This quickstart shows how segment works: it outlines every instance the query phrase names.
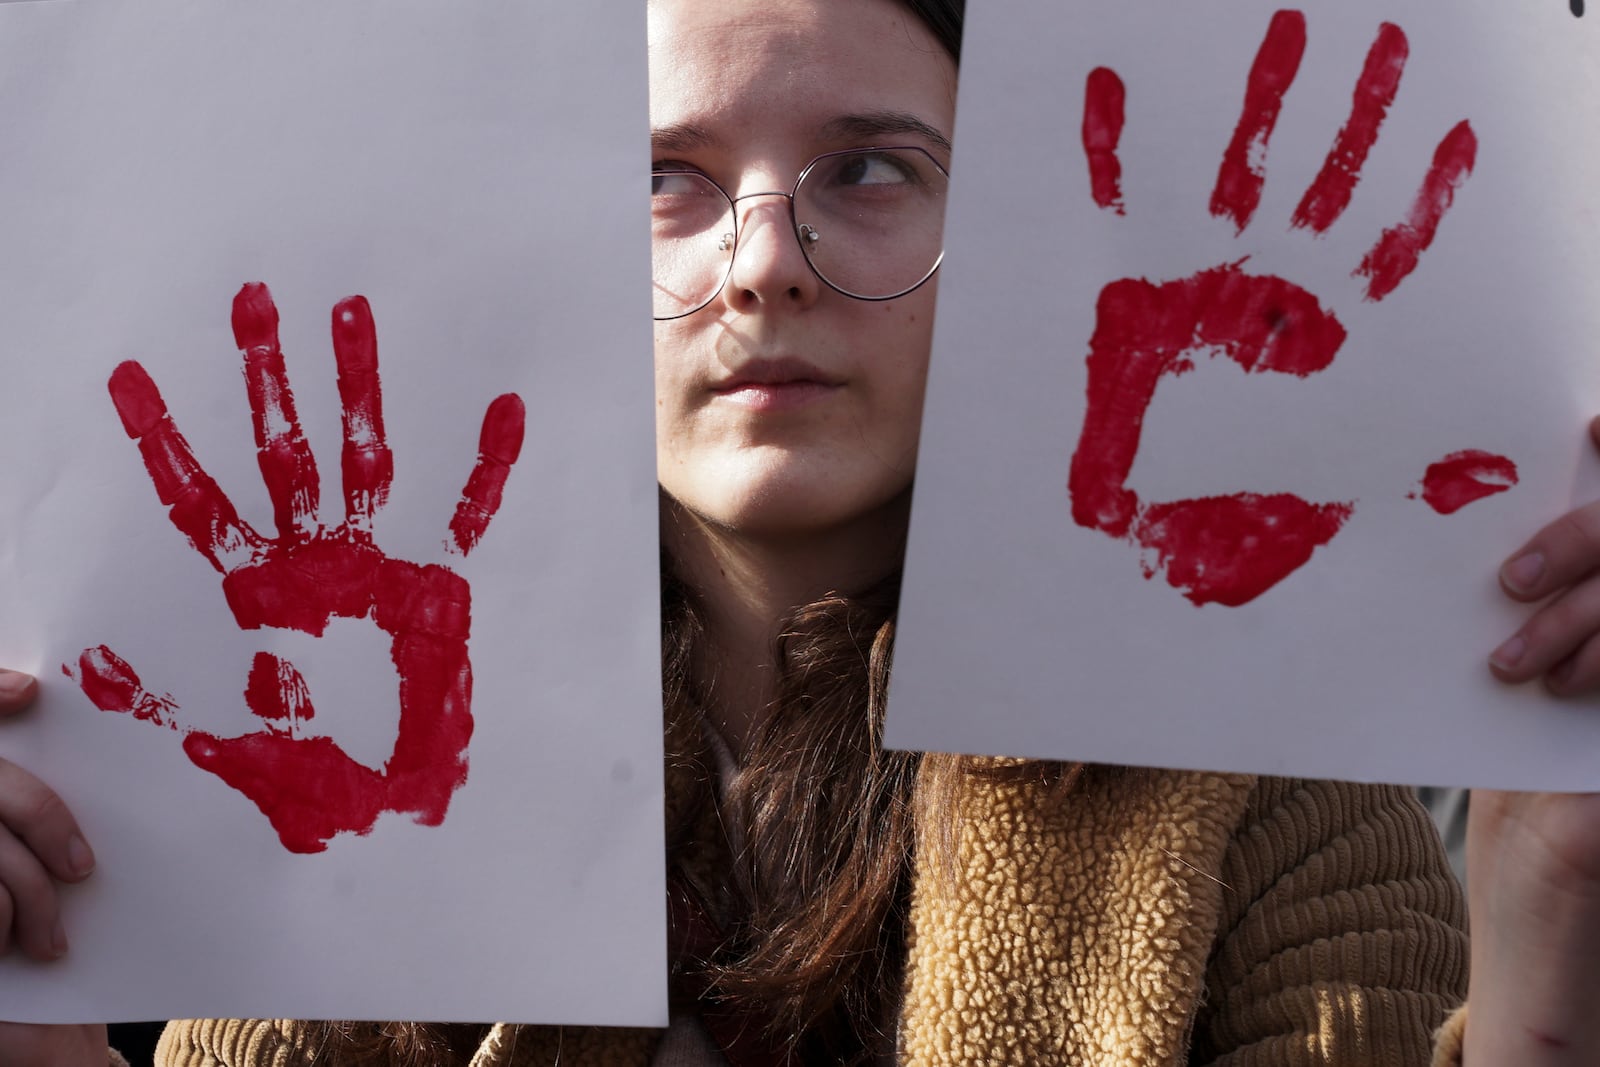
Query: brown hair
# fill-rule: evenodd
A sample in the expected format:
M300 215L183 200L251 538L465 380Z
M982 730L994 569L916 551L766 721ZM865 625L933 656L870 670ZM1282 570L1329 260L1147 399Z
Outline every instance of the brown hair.
M778 641L775 660L776 693L723 800L724 821L741 829L742 847L732 858L733 925L726 948L707 962L714 996L740 1014L767 1021L770 1041L800 1054L802 1062L861 1063L893 1050L895 1014L900 1002L914 849L920 839L934 871L955 878L956 803L962 782L971 778L1043 781L1050 800L1059 800L1080 783L1083 766L884 750L881 741L893 649L899 574L860 595L830 594L794 613ZM679 600L666 611L688 633L698 632L692 597L668 583L663 595ZM688 699L668 716L692 714L693 684L680 676L665 686Z
M310 1024L306 1038L311 1063L336 1064L340 1067L467 1067L472 1055L487 1035L489 1027L484 1025L399 1022L328 1021Z
M891 1038L903 955L913 836L912 796L921 758L916 754L884 751L879 743L891 661L898 578L856 598L831 594L795 612L779 639L775 658L775 695L724 798L725 819L742 830L742 847L732 857L733 922L728 949L709 962L716 992L728 1002L768 1021L775 1038L804 1052L806 1061L847 1063L872 1056Z

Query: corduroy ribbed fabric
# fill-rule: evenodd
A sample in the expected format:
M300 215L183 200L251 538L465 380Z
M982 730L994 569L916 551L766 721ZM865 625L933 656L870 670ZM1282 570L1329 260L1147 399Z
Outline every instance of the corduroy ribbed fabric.
M1396 787L1352 788L1331 783L1262 779L1218 876L1231 887L1207 978L1206 1008L1200 1013L1194 1046L1198 1061L1231 1067L1297 1067L1302 1064L1357 1063L1396 1067L1429 1062L1432 1034L1460 1001L1467 971L1464 904L1453 876L1447 877L1433 823L1405 789Z
M1458 1062L1463 1015L1444 1028L1436 1051L1432 1037L1464 994L1468 956L1461 896L1430 821L1408 789L1165 771L1095 777L1093 785L1057 802L1044 784L972 777L955 800L952 852L919 839L900 1030L901 1061L909 1067L1445 1067ZM157 1055L162 1067L343 1067L302 1047L294 1022L233 1021L172 1023ZM472 1067L647 1067L657 1035L651 1031L498 1026L480 1048Z

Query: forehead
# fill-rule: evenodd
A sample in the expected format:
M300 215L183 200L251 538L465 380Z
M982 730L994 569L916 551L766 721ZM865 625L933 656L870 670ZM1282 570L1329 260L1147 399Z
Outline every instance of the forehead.
M652 124L691 123L730 137L748 136L749 130L822 125L840 114L901 110L949 133L954 110L955 70L953 61L922 23L894 0L649 0Z

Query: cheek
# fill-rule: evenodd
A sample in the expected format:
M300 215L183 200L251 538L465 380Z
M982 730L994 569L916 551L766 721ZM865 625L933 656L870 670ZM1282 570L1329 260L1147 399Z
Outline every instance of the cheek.
M653 356L653 369L656 409L659 418L662 414L682 407L690 371L688 354L689 348L680 328L674 329L675 324L658 323L655 334Z
M658 459L658 471L665 469L683 431L683 421L686 387L681 344L676 343L672 335L658 325L653 360L655 436Z
M932 297L905 308L890 308L895 314L893 319L897 343L885 353L889 366L885 367L886 385L890 392L889 402L896 414L896 422L904 425L908 433L915 434L920 420L929 366L933 319Z
M937 276L908 296L882 305L894 318L901 336L905 352L909 355L919 357L925 365L931 344L938 289L938 280Z

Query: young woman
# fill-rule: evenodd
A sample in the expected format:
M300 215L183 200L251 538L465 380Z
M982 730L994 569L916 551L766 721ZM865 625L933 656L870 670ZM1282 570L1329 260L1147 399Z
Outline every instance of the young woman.
M954 111L960 0L650 0L656 218L656 370L663 536L674 1025L668 1032L229 1020L172 1024L160 1053L168 1065L441 1064L503 1065L784 1063L1041 1064L1572 1064L1595 1058L1600 1030L1600 797L1477 794L1472 810L1472 1023L1457 1011L1468 968L1460 899L1426 818L1404 789L886 753L877 747L933 310L937 249L920 240L927 199L941 190ZM1546 526L1501 572L1509 596L1546 603L1491 660L1505 682L1540 680L1559 696L1600 688L1600 504ZM30 957L57 956L54 883L87 877L93 862L68 812L41 782L0 760L0 928ZM107 1060L103 1027L0 1027L0 1063L100 1066ZM854 234L859 255L829 256L845 244L791 212L790 194L808 210L854 195L910 204L892 242ZM34 693L31 679L0 673L0 709L18 711Z

